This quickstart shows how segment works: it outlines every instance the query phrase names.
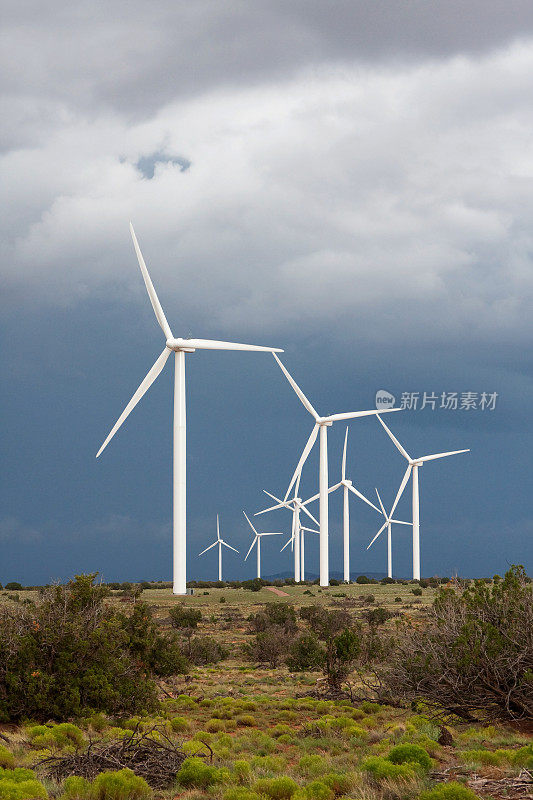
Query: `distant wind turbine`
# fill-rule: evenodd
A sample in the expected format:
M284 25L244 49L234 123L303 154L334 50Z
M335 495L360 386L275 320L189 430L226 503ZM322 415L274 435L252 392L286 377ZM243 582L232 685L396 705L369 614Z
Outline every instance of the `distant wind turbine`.
M299 537L292 536L281 549L280 553L290 545L294 546L295 548L298 537L300 541L300 573L297 582L301 582L305 581L305 533L313 533L319 535L319 531L305 526L300 526L299 532Z
M217 538L214 543L209 546L202 551L199 555L200 557L202 555L217 545L218 545L219 549L218 554L218 580L221 581L223 580L222 575L222 546L225 546L237 553L239 553L239 551L224 541L220 536L219 519L218 513L216 518L217 522Z
M223 350L284 352L280 349L214 340L174 338L154 288L135 235L133 228L130 222L130 231L144 282L157 320L164 334L166 340L164 349L142 382L110 432L96 456L98 458L127 417L162 371L171 352L175 353L173 451L173 594L186 594L186 402L185 379L185 353L192 353L196 350Z
M256 544L257 562L257 578L261 578L261 537L273 535L283 535L283 532L265 532L259 533L253 525L247 514L243 510L243 513L247 520L255 535L251 545L244 559L246 561L254 546Z
M389 516L392 517L401 496L412 473L412 499L413 551L413 580L420 580L421 571L420 566L420 536L419 513L419 492L418 469L425 462L462 453L469 452L469 449L458 450L430 455L422 457L412 458L384 422L378 414L378 420L389 436L398 450L408 462L408 466L404 475L394 502Z
M412 525L412 523L394 519L392 517L392 512L388 515L387 515L377 488L376 487L376 492L382 511L383 515L385 518L385 522L374 537L366 549L368 550L387 527L387 561L388 567L387 574L389 578L392 578L392 534L391 529L392 523L407 525Z
M328 467L327 428L336 421L356 418L383 413L400 411L396 408L386 409L382 411L376 410L340 413L322 417L318 414L310 402L275 353L273 353L274 357L294 391L306 409L315 420L315 424L303 451L284 498L287 499L294 483L299 475L320 431L319 501L320 553L320 587L329 587L329 552L328 529Z

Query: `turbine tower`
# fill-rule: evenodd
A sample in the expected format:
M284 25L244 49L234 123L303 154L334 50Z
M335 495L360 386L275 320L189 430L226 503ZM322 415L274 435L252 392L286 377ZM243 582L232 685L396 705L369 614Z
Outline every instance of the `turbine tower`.
M387 577L392 578L392 534L391 529L392 523L407 525L412 525L412 523L399 520L393 519L392 512L388 515L387 515L377 488L375 489L382 511L383 515L385 518L385 522L374 537L366 549L368 550L382 533L385 528L387 528L387 563L388 567L387 572Z
M341 468L341 481L328 489L328 495L334 492L339 488L343 487L343 566L344 572L343 579L345 583L350 583L350 545L349 540L350 530L349 493L350 491L372 508L379 513L381 513L378 508L359 491L354 487L351 480L346 479L346 462L348 431L347 425L345 436ZM306 505L320 497L318 493L306 501Z
M408 465L404 475L390 513L390 517L392 517L401 496L412 473L412 522L413 530L412 534L413 538L413 580L420 580L421 571L420 566L420 536L419 513L419 487L418 470L425 462L462 453L469 452L469 449L458 450L430 455L422 457L412 458L384 422L378 414L377 418L391 439L396 447L408 462Z
M221 581L223 580L222 575L222 546L225 546L237 553L239 553L239 551L227 543L220 537L219 521L219 517L218 513L216 518L217 522L217 538L214 543L207 547L202 552L197 555L201 556L202 555L217 545L219 546L218 557L218 580Z
M294 391L306 409L315 420L315 424L303 451L284 498L286 500L316 440L319 430L320 433L319 501L320 553L320 587L329 587L329 558L328 525L328 465L327 428L337 421L397 411L401 410L393 408L380 411L375 409L367 411L340 413L322 417L318 414L310 402L279 359L277 355L273 352L275 358Z
M247 514L243 510L243 513L247 520L255 535L251 545L244 559L246 561L254 546L256 544L257 562L257 578L261 578L261 566L260 562L261 554L261 537L273 535L283 535L282 532L265 532L259 533L253 525Z
M290 543L292 547L295 548L297 539L300 538L300 564L299 562L300 570L299 577L297 582L301 582L305 581L305 533L313 533L319 535L319 531L305 526L300 526L298 538L291 534L291 537L281 549L281 553Z
M154 288L135 235L131 222L130 229L134 246L145 285L157 320L165 337L165 348L142 382L110 432L97 454L97 459L119 428L161 372L171 352L175 355L173 446L173 594L186 595L186 398L185 375L185 353L192 353L196 350L223 350L284 352L280 349L213 340L174 338Z

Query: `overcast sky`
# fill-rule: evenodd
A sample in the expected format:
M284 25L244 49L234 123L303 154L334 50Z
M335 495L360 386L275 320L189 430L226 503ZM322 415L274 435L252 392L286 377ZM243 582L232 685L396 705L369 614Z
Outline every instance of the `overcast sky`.
M284 347L284 362L323 413L373 407L376 390L419 392L498 393L495 410L426 408L395 413L391 426L415 455L471 446L471 454L425 466L421 476L422 573L493 574L518 561L533 569L531 450L533 237L533 6L529 0L393 0L209 2L113 2L96 4L4 2L0 160L2 284L2 413L4 450L0 514L0 580L47 581L98 568L107 579L170 578L171 368L167 369L97 463L94 453L164 345L141 280L127 228L131 218L174 335L225 338ZM187 358L189 418L189 577L215 575L215 557L194 558L212 540L219 511L227 539L242 551L250 540L241 509L256 512L263 502L261 489L283 493L310 429L310 419L269 355L197 353ZM351 424L349 461L354 482L369 496L377 485L390 506L403 472L403 462L375 420ZM386 568L384 542L365 552L380 519L353 506L353 570L380 572ZM340 570L340 503L331 502L331 569ZM411 548L403 528L394 539L397 574L408 574ZM265 571L289 570L291 555L265 546ZM330 471L336 480L344 429L337 425L332 433ZM316 460L311 459L303 477L303 494L316 491ZM254 568L229 554L227 574L243 576ZM282 514L260 523L289 531L291 516ZM316 571L316 552L309 546L309 570ZM407 494L398 511L410 514Z

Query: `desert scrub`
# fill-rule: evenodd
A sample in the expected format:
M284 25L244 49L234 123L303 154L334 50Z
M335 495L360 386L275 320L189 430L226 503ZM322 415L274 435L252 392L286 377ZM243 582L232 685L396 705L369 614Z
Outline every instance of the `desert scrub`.
M271 735L275 738L279 738L280 736L287 735L292 736L294 732L292 728L285 724L276 724L271 730Z
M472 790L463 784L453 781L452 782L439 784L433 788L420 792L419 800L480 800L479 796L475 794Z
M283 771L286 767L286 760L278 756L266 755L264 756L254 756L251 761L251 766L254 771L264 776L276 775Z
M305 778L312 778L321 776L328 772L331 764L324 757L318 754L309 754L301 757L296 767L298 774Z
M36 778L32 770L20 768L12 769L6 769L0 768L0 800L27 800L28 798L45 800L48 796L46 789Z
M412 762L403 764L394 764L390 761L380 756L370 756L361 763L360 767L377 781L388 780L412 780L415 776L415 767Z
M333 790L320 780L315 780L306 785L306 786L299 789L293 794L293 800L333 800L334 796Z
M281 777L260 779L254 784L253 789L257 794L266 796L272 800L289 800L298 789L298 785L290 777L285 776Z
M398 765L408 763L415 763L426 772L430 770L432 766L432 760L426 750L418 745L414 744L399 744L392 748L387 757L390 762Z
M90 791L90 800L146 800L152 796L152 791L144 779L134 774L129 768L114 772L105 772L98 774L92 783Z
M515 751L512 761L513 765L527 768L528 769L533 769L533 744L530 744Z
M322 776L321 781L332 790L335 796L339 796L346 795L353 789L357 782L356 777L353 773L331 772Z
M177 783L186 788L192 788L205 789L220 782L220 771L216 767L206 764L204 760L198 757L190 757L185 760L182 765L176 776Z
M238 726L245 727L256 727L256 721L254 717L250 714L241 714L236 717L236 722Z
M223 800L261 800L260 795L250 789L240 786L235 787L231 787L226 790L223 796Z
M170 721L171 728L173 732L178 733L184 732L189 730L191 726L189 721L185 717L181 716L174 716Z
M27 728L26 733L33 747L40 748L61 749L70 745L76 748L80 748L84 745L85 741L83 734L80 728L70 723L60 723L60 724L49 726L38 725Z
M63 781L61 800L89 800L91 785L87 779L79 776L70 776Z
M0 767L2 768L13 769L15 765L14 755L6 748L0 745Z
M233 779L237 784L247 786L251 783L251 768L249 763L245 760L237 760L232 764L233 774Z

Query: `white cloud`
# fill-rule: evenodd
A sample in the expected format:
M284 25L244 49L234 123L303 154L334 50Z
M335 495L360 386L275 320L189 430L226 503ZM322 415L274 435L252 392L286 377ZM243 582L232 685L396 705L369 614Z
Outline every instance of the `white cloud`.
M234 332L281 333L286 326L305 332L343 324L350 330L371 321L373 336L414 336L423 324L432 339L456 334L501 339L528 333L532 290L533 214L533 113L527 99L533 93L533 40L483 57L461 57L400 68L348 66L307 69L294 78L245 88L222 89L165 105L144 123L133 123L107 111L90 118L62 104L55 126L31 115L20 123L21 147L7 151L1 161L3 205L10 208L2 220L3 254L9 286L18 297L70 305L87 296L111 296L146 304L126 226L132 218L169 320L186 320L174 333L187 334L191 324L204 324L193 334ZM134 164L156 152L191 161L188 171L170 163L157 164L153 180L144 179Z

